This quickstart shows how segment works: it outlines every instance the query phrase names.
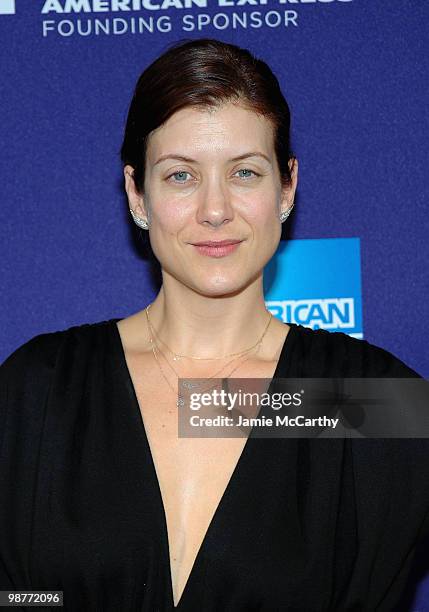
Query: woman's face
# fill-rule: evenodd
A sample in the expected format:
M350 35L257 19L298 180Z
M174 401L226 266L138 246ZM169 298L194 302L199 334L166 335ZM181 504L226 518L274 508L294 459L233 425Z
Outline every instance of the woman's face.
M149 136L147 148L144 193L138 194L131 176L132 166L125 166L126 188L131 208L140 216L148 219L151 246L165 273L203 295L214 296L229 294L241 289L257 278L277 249L281 234L280 211L288 209L292 205L297 182L297 161L294 168L292 185L282 190L279 171L274 148L273 130L269 120L239 106L229 103L215 110L208 111L194 108L186 108L177 112L164 124ZM240 242L232 247L196 247L196 242L235 240Z

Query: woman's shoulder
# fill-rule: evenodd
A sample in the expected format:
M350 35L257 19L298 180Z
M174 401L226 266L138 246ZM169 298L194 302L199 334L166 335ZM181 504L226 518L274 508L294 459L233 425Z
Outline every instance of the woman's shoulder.
M75 325L55 331L46 332L35 335L17 347L4 361L0 366L0 455L6 440L13 440L12 447L19 438L19 444L26 445L28 452L32 452L33 438L36 442L42 431L46 411L55 406L62 408L64 404L62 399L70 393L82 393L89 378L94 381L101 382L106 354L109 349L108 341L110 337L108 324L118 319Z
M429 439L424 437L418 438L383 437L377 438L350 438L353 461L353 469L362 533L371 533L375 537L387 516L378 510L382 507L394 507L395 511L389 510L390 529L396 529L408 522L410 535L415 534L418 526L421 536L429 536L429 510L428 461ZM296 326L296 341L294 355L303 365L302 376L358 378L423 378L419 374L389 350L365 340L352 337L345 333ZM380 524L377 528L371 522L375 516ZM392 521L398 521L394 528ZM319 439L316 443L325 443ZM327 445L332 441L326 440Z
M0 365L0 379L1 383L6 376L10 379L16 375L22 378L24 373L31 372L34 379L35 374L50 370L54 367L62 348L66 346L75 346L93 340L98 336L97 331L119 319L109 319L95 322L77 324L61 329L37 334L22 343L10 353Z
M296 333L298 340L296 348L297 355L307 376L376 377L421 377L419 374L392 352L376 344L363 339L353 337L343 332L309 328L301 325L295 325Z
M54 361L56 353L61 342L68 330L65 329L56 331L40 333L31 337L22 343L9 354L0 366L0 371L7 371L12 372L15 370L19 371L30 365L39 363L48 365Z

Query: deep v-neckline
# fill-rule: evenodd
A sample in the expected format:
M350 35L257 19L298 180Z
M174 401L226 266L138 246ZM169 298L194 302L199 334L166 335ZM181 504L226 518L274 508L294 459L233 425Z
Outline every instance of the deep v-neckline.
M154 481L156 485L158 502L162 519L162 535L163 547L167 554L169 598L172 610L178 611L186 597L206 546L226 499L232 488L238 472L241 468L249 452L249 439L254 437L252 427L224 490L215 509L206 531L201 542L177 605L174 605L174 595L171 568L171 557L168 534L167 516L161 489L152 452L150 446L142 413L133 381L128 365L122 340L117 323L123 319L115 318L108 321L111 326L118 350L119 361L131 396L132 409L141 425L140 429L150 460L150 467ZM267 390L267 394L271 390L274 379L279 378L280 369L290 366L290 353L289 349L299 326L293 323L288 323L290 328L284 340L273 376Z

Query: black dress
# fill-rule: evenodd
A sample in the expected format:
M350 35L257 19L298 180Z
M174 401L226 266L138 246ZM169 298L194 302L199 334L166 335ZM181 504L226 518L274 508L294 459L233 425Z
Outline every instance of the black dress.
M173 605L166 520L158 480L116 323L114 319L36 336L17 349L0 367L0 590L63 590L64 610L79 612L170 612L175 609L181 612L390 611L395 608L404 589L417 542L429 531L429 448L427 439L260 439L250 435L207 532L177 609ZM342 333L311 329L293 323L283 346L274 377L414 377L419 375L386 350Z

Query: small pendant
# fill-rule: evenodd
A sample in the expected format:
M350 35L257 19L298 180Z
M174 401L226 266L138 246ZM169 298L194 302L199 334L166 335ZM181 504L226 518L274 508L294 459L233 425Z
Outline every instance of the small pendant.
M173 361L179 361L180 359L180 357L176 355L173 356Z

